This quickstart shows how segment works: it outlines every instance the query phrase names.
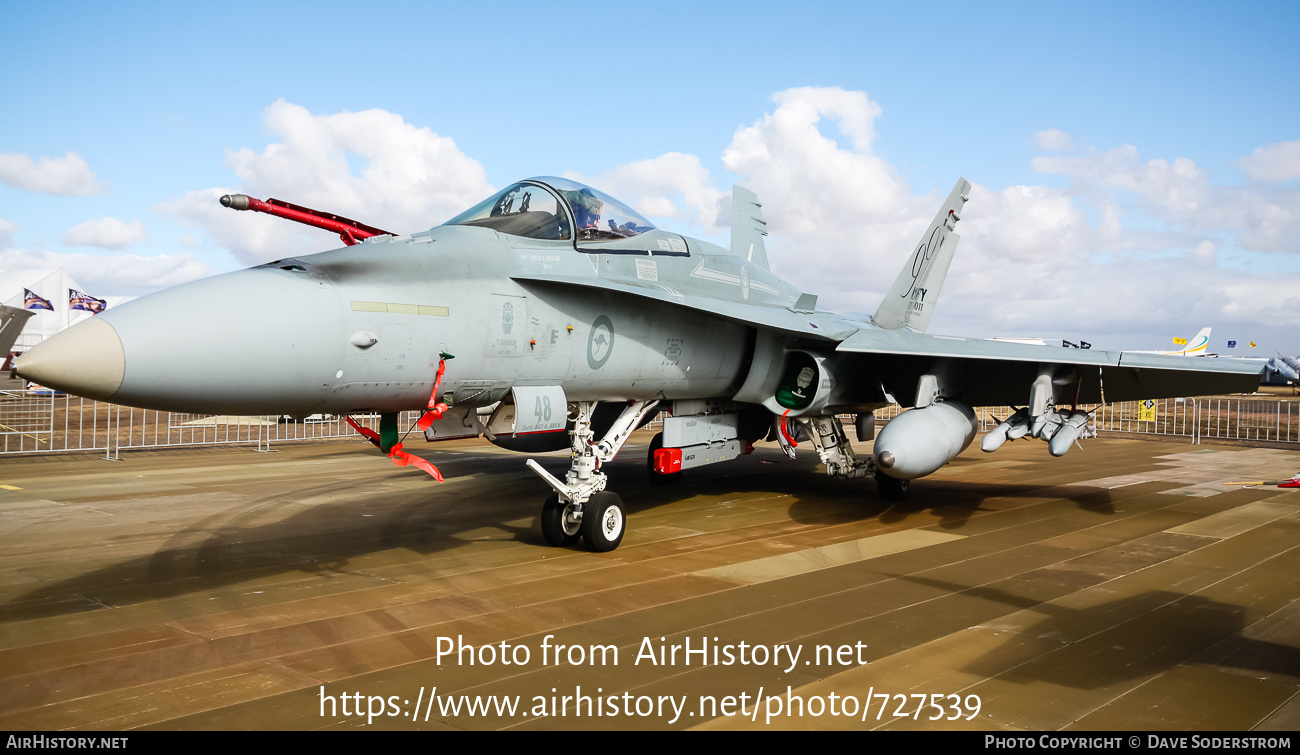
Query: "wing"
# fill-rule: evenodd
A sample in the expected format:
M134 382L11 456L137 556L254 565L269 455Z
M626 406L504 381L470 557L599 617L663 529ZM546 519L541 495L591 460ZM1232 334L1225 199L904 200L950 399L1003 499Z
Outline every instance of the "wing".
M901 330L863 328L836 346L836 352L844 356L847 369L871 376L865 383L879 382L905 406L912 406L923 375L935 375L945 398L959 398L972 406L1018 405L1027 403L1031 385L1042 375L1048 375L1061 388L1056 397L1063 403L1093 404L1107 402L1253 391L1259 384L1259 365L1233 360L1170 356L1125 352L1058 348L971 338L931 335Z

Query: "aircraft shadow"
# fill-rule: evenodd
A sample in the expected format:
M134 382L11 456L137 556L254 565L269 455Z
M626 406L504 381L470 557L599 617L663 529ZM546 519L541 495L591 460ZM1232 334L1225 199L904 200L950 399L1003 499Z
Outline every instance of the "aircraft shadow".
M1008 632L1008 642L960 669L975 676L1028 684L1044 682L1084 690L1092 690L1143 679L1188 663L1195 663L1300 677L1300 648L1245 637L1247 607L1167 590L1148 590L1080 610L1027 598L993 587L970 587L946 581L914 576L897 576L906 581L982 599L1041 614L1043 619L1018 631Z
M1077 507L1104 515L1114 514L1111 491L1081 486L959 482L930 478L914 481L906 500L895 502L880 500L873 479L844 480L831 478L818 471L814 456L807 453L792 461L775 449L760 448L750 457L684 472L680 482L655 486L646 484L649 474L634 449L629 461L622 456L606 468L630 513L676 502L687 496L725 496L730 493L767 492L791 497L789 516L802 524L845 523L875 518L886 524L896 524L923 513L939 517L943 529L959 529L991 498L1054 498L1072 501Z
M193 522L177 532L152 553L47 584L0 604L0 624L171 598L294 572L330 577L348 574L355 558L398 548L431 557L482 540L514 541L545 547L537 516L548 490L532 473L523 468L523 454L466 453L474 475L458 479L454 463L429 450L421 454L443 467L448 483L398 487L360 481L354 485L318 484L254 498ZM815 471L815 462L804 457L794 462L768 449L733 462L688 471L678 484L649 485L644 446L631 445L607 467L612 487L623 499L633 528L636 514L696 496L733 497L737 494L763 492L789 496L789 516L804 524L831 524L877 518L891 524L928 510L939 515L944 528L960 528L988 497L1045 495L1040 486L931 483L913 485L913 495L903 504L878 500L871 480L835 480ZM535 456L551 472L561 476L568 463L567 453ZM1074 491L1078 505L1105 513L1106 504L1094 492ZM382 479L413 483L418 477L389 476ZM518 523L522 515L531 517L527 527ZM430 564L430 577L437 577L437 566Z

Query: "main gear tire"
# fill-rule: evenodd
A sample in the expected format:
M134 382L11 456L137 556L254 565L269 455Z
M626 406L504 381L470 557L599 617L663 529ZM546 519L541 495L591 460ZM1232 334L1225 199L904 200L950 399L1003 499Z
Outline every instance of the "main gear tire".
M895 478L877 470L875 477L878 495L882 500L891 501L900 501L906 498L910 485L910 480Z

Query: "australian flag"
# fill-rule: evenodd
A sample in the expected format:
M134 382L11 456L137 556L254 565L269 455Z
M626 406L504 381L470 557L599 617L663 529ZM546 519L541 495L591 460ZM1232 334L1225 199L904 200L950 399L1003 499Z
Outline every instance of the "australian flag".
M49 300L43 298L33 292L29 289L24 288L24 305L26 309L34 310L41 309L54 311L54 308Z
M1080 348L1075 344L1066 340L1062 340L1062 346L1066 348Z
M1234 340L1229 340L1227 343L1227 347L1230 348L1235 348L1237 342Z
M105 300L95 298L74 289L69 289L69 309L87 311L97 314L105 310L106 304Z
M1081 341L1080 344L1080 348L1083 349L1091 349L1091 345L1090 343L1085 341Z

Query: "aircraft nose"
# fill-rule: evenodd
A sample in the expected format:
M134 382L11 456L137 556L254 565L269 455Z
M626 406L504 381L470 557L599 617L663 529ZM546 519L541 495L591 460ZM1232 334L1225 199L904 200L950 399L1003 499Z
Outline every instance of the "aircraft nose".
M18 373L41 384L76 394L129 406L178 412L251 415L309 413L335 385L346 345L342 308L333 282L295 268L253 268L196 281L129 302L69 328L29 351L19 360Z
M36 383L80 396L102 400L109 400L120 387L124 373L124 351L116 330L108 323L98 319L90 319L60 332L25 353L18 361L16 367L19 375Z

